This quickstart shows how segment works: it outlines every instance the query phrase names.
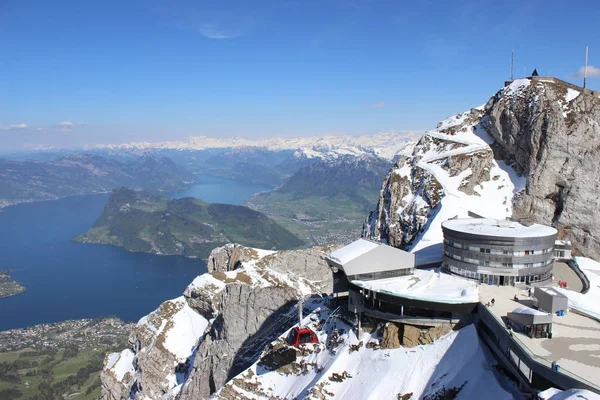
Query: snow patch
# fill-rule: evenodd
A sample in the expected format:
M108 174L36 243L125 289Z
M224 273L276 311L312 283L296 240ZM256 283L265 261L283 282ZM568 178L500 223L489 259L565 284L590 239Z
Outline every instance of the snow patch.
M580 95L580 92L576 90L569 88L568 87L567 92L565 99L568 102L570 102L575 99Z
M118 353L113 353L108 356L108 360L107 364L105 368L113 372L118 381L122 381L127 373L134 375L135 371L133 364L134 359L135 355L130 349L126 349Z
M475 303L479 301L479 296L476 282L444 273L436 269L425 270L421 269L414 270L414 275L410 275L392 278L367 281L353 281L354 284L368 289L393 295L422 300L450 303Z
M208 325L208 320L192 309L186 302L184 297L180 297L178 302L183 302L182 308L173 316L170 321L172 325L166 333L164 343L164 347L177 358L178 361L185 361L192 353L199 338L202 336Z

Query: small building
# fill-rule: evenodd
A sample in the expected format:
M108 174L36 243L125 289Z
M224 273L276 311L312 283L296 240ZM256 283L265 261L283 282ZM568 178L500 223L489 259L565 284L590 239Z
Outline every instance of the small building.
M506 315L510 325L514 326L522 332L532 338L552 338L552 321L553 315L527 307L519 307Z
M535 298L538 300L538 309L553 314L557 313L558 311L567 310L568 304L568 298L562 294L552 288L548 287L536 287L534 293Z
M571 253L572 246L570 241L562 240L556 240L554 247L553 258L556 260L568 260L572 258Z
M389 278L413 274L415 266L415 255L393 247L363 239L360 239L333 252L327 257L327 261L333 272L334 280L334 298L348 294L348 281L359 280L365 281Z

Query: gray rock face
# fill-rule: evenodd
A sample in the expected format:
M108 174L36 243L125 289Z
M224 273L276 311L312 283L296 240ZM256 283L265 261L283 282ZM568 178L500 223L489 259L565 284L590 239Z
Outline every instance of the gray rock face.
M582 92L574 98L576 93L565 84L534 80L513 96L494 96L486 106L489 117L488 133L496 139L496 154L508 163L513 163L514 167L528 178L525 192L516 200L513 215L519 217L530 218L536 222L555 226L559 231L559 238L571 240L577 253L600 260L600 226L596 222L600 215L600 97Z
M208 273L217 271L222 272L231 271L238 267L241 263L259 258L256 250L232 243L216 248L211 251L207 263Z
M469 195L478 196L477 190L483 182L496 180L499 176L490 176L490 168L494 159L503 161L527 179L525 189L512 199L512 218L526 218L535 222L557 227L560 238L572 241L574 253L600 260L600 226L594 222L600 217L600 113L600 97L558 80L541 77L533 80L520 80L500 91L488 101L484 109L477 109L454 117L459 123L453 125L446 120L436 131L451 136L468 129L492 142L488 149L457 155L452 154L460 145L437 140L426 134L415 148L412 156L397 163L383 183L377 208L368 216L363 235L386 242L397 247L408 247L430 220L443 192L435 178L421 167L420 160L432 149L439 153L447 152L449 156L435 161L453 177L470 170L470 176L461 183L459 190ZM416 195L420 201L413 201Z
M269 329L267 320L292 306L298 298L298 292L290 287L279 287L257 288L246 285L229 285L222 295L220 302L221 308L219 316L211 328L210 332L205 338L197 350L192 372L185 384L180 399L198 399L207 398L227 381L248 366L248 362L256 349L252 348L252 337L261 334Z
M126 399L132 393L135 399L151 398L176 399L204 399L252 362L257 351L292 325L296 320L285 315L301 296L310 293L319 294L332 291L331 273L325 259L331 248L323 247L294 251L283 251L268 255L242 246L232 244L213 250L209 260L209 272L195 279L186 290L183 297L165 302L155 311L141 320L130 338L130 349L109 356L102 374L103 384L102 398L108 400ZM196 342L190 356L180 353L190 347L179 348L172 339L184 336ZM190 327L192 319L209 321L204 333L196 331ZM185 383L180 392L177 388L178 383ZM126 361L116 363L117 356Z
M186 382L181 394L181 399L194 398L205 398L246 367L261 338L276 328L278 316L294 304L299 294L297 287L298 278L309 279L313 284L313 294L331 293L333 287L332 274L324 258L333 248L325 247L317 247L308 249L292 251L281 251L264 257L257 261L257 265L282 274L288 281L277 281L281 277L274 276L266 278L276 282L276 286L262 287L239 284L231 284L222 292L210 299L196 291L186 291L186 296L195 307L202 303L199 313L212 313L213 317L218 316L209 333L199 347L197 351L192 373ZM242 246L233 247L221 248L213 250L212 255L220 255L213 258L213 270L222 271L232 265L232 261L222 257L222 251L229 251L234 258L243 253L250 260L255 255ZM206 304L212 304L209 310Z
M128 400L130 396L130 389L133 384L133 379L125 380L121 381L110 371L103 369L101 372L102 395L102 399L109 400Z
M338 246L322 246L302 250L290 251L281 251L273 255L264 257L259 263L264 265L268 265L269 268L283 274L291 273L299 277L310 279L320 292L330 294L333 290L333 277L325 259L326 255L335 250Z

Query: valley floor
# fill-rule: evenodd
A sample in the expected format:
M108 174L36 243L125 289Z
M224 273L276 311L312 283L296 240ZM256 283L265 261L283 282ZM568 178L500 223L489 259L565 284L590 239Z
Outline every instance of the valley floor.
M84 400L96 398L100 395L100 374L106 352L125 346L133 324L127 324L117 318L99 318L38 325L21 329L8 330L0 332L0 400L27 399L37 396L44 398L61 398L65 396L71 399Z

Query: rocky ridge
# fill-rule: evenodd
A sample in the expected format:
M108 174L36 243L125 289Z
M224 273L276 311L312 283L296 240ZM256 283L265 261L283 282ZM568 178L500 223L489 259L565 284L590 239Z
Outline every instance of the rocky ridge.
M331 249L325 247L293 251L270 252L231 244L214 250L209 259L209 272L196 278L188 287L183 296L165 302L156 310L139 321L129 340L129 348L107 356L102 374L102 399L183 398L206 398L229 379L252 363L255 352L286 329L292 317L287 314L299 297L332 291L332 278L324 258Z
M417 144L411 156L398 160L383 183L377 208L368 216L363 235L414 251L425 261L439 261L427 257L436 252L441 255L441 222L449 218L466 217L471 213L491 218L526 218L535 222L555 226L559 231L559 239L572 240L576 252L596 259L600 257L600 228L593 223L600 204L598 196L600 159L600 99L597 95L575 90L572 86L556 79L536 78L515 80L497 93L485 105L449 118L432 131L426 132Z

